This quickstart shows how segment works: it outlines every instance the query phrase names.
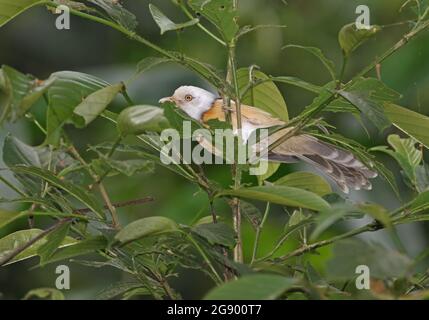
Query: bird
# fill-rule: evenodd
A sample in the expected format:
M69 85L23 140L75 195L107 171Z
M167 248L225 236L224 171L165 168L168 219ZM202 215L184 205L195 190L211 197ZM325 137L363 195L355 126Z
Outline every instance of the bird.
M268 160L283 163L302 161L320 170L333 180L344 193L349 193L350 189L359 190L372 190L372 185L370 179L377 177L377 172L367 166L352 153L305 133L298 133L272 149L268 155ZM166 97L159 100L160 104L171 102L195 120L205 124L214 119L221 121L226 121L224 100L207 90L195 86L185 85L176 89L172 96ZM256 129L267 128L285 125L286 123L267 112L255 106L240 104L241 108L242 129L240 134L245 142ZM287 127L276 132L269 137L269 145L289 132L294 127ZM234 134L238 134L235 102L231 101L230 109L233 130Z

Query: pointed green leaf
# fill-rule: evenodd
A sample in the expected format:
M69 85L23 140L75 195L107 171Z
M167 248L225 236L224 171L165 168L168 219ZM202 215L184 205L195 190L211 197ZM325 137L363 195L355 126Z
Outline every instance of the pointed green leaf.
M182 23L175 23L172 21L159 10L155 5L151 4L149 4L149 9L152 16L154 20L159 27L161 31L161 35L168 31L184 29L184 28L192 26L198 23L199 23L199 19L196 18L186 22Z
M417 168L420 164L423 158L423 152L416 147L417 141L411 138L407 139L402 139L397 135L389 135L388 140L389 144L394 150L394 151L383 146L370 149L376 151L380 151L388 154L394 158L398 163L402 169L405 175L414 186L416 185L417 181L416 172Z
M14 121L23 116L46 91L52 84L54 79L50 78L45 81L41 81L30 75L26 75L8 66L4 65L1 70L2 74L2 78L0 86L0 91L4 92L7 98L0 116L0 122L6 119Z
M50 288L37 288L39 289L34 289L29 291L24 297L23 300L28 300L34 297L39 298L37 299L52 300L65 300L64 294L59 290L58 289Z
M119 115L117 121L117 126L120 134L124 136L129 135L139 135L144 133L147 131L152 131L159 132L165 129L170 127L168 120L164 117L164 110L158 107L146 105L139 105L126 108Z
M71 245L64 247L62 247L55 252L49 259L45 261L45 264L51 263L68 259L79 256L88 254L93 253L99 250L104 250L108 245L107 239L103 236L93 236L95 237L88 238L84 240L76 242Z
M59 247L66 237L68 233L70 228L71 222L66 222L61 225L56 229L48 234L48 236L44 239L46 239L45 243L38 248L37 253L41 258L40 262L42 266L54 253Z
M376 34L382 29L378 26L374 25L367 29L358 29L355 22L350 24L346 25L340 30L338 38L340 46L345 56L348 56L355 50L360 46L367 40Z
M228 248L233 248L236 243L235 238L235 234L233 229L227 225L221 222L217 222L219 223L214 223L200 224L193 227L192 230L193 232L206 239L210 244L217 245L221 245Z
M275 185L281 185L285 186L298 188L306 190L322 196L332 193L332 190L330 185L325 179L318 175L308 172L296 172L285 176L281 178L274 182Z
M96 5L105 11L110 18L117 23L123 27L130 31L135 31L138 24L137 20L134 14L129 11L125 9L119 1L109 0L86 0Z
M51 74L51 78L56 79L48 91L48 96L49 104L47 120L47 132L46 143L56 145L58 144L61 131L62 128L65 123L70 123L74 114L74 110L88 95L110 85L108 83L96 77L83 73L68 71L62 71Z
M149 217L147 218L143 218L136 221L132 222L126 226L115 235L115 239L122 244L124 244L146 237L165 233L178 231L178 225L173 221L165 217Z
M336 280L356 279L356 268L361 265L365 265L370 269L371 277L379 279L400 278L406 276L411 270L413 261L406 256L396 251L388 249L376 243L369 244L357 239L347 239L336 243L334 246L334 257L328 262L327 271L329 279Z
M319 59L329 72L331 76L332 80L336 81L336 74L335 67L334 63L325 56L321 49L320 49L316 47L311 47L296 45L287 45L282 48L283 49L292 48L296 48L304 50L308 52L314 56Z
M287 105L281 93L273 81L268 81L253 87L242 99L242 103L257 107L286 122L289 120ZM238 84L241 91L249 85L249 68L242 68L237 71ZM270 79L269 77L259 70L252 70L253 81Z
M74 115L73 119L77 127L81 128L86 126L98 117L108 106L113 100L116 96L123 88L123 84L116 84L101 89L97 91L92 93L83 100L74 110Z
M296 280L277 275L263 274L254 274L252 275L248 275L233 281L228 282L225 284L212 290L203 298L206 300L272 300L279 297L290 288L296 284Z
M235 190L225 190L220 192L217 196L233 196L250 199L275 203L281 205L306 208L318 211L328 210L331 206L323 199L317 195L311 192L296 188L276 185L274 186L261 186L237 189Z
M138 75L149 70L154 67L163 63L169 62L173 60L168 58L158 57L147 57L143 59L137 64L137 68L136 73Z
M5 256L6 256L12 251L28 242L38 235L43 232L43 230L37 229L29 229L27 230L21 230L10 234L0 239L0 259ZM38 248L46 242L46 238L43 238L35 243L15 257L14 259L7 263L7 265L33 257L37 255ZM66 237L62 243L60 247L65 247L77 242L74 238Z
M233 1L229 0L189 0L188 3L189 5L195 12L200 14L209 20L212 24L216 26L226 42L230 42L234 38L237 33L239 29L237 22L237 11L233 5Z
M66 181L60 179L49 171L40 168L34 167L15 166L10 169L15 173L28 175L39 178L68 193L75 198L80 201L84 204L95 213L99 217L103 219L106 217L102 208L96 200L90 194L80 187L72 184Z
M0 0L0 27L1 27L14 18L23 12L32 7L37 5L42 4L47 1L35 0Z
M417 140L428 148L429 148L429 117L426 116L405 108L391 103L384 103L384 110L387 116L394 125L399 129Z

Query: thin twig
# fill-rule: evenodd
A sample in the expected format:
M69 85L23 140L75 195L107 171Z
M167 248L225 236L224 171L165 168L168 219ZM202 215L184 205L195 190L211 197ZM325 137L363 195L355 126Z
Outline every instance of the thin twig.
M270 202L267 202L266 208L262 219L256 230L255 240L253 249L252 258L250 264L251 265L255 262L257 254L259 243L261 233L268 216L270 209Z
M119 222L116 211L115 207L113 206L109 196L102 182L98 182L97 184L101 195L111 215L112 219L112 224L115 229L121 228L120 227ZM75 158L81 162L90 174L95 182L96 182L100 179L97 175L80 155L76 148L71 144L69 147L70 152L72 153Z
M113 203L113 206L116 208L139 205L154 201L154 198L150 196L147 197L123 202L115 203ZM88 208L82 208L80 209L73 210L76 212L83 213L91 212L92 210ZM106 206L105 204L104 209L108 209L107 204Z

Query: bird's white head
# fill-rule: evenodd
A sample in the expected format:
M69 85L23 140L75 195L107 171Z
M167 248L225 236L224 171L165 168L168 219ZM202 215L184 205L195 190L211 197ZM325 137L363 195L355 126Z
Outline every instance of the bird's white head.
M202 115L210 109L215 101L217 99L215 95L208 91L198 87L192 86L182 86L175 90L174 94L170 97L166 97L159 100L159 103L171 102L175 103L178 107L184 111L191 117L199 121L202 117Z

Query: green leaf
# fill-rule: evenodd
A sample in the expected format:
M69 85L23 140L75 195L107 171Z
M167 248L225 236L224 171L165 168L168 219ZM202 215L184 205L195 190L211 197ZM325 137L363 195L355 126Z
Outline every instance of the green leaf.
M3 210L5 209L0 209L0 229L4 227L17 219L21 217L20 212L11 211Z
M316 217L314 221L316 226L311 235L309 239L313 240L317 239L321 234L327 230L337 222L342 220L350 214L353 218L356 213L361 213L360 210L354 207L347 204L336 204L338 205L333 205L331 210L326 210L321 213Z
M386 153L394 158L398 162L404 173L407 179L411 182L413 186L416 186L417 182L416 170L422 161L423 157L423 152L416 147L417 141L411 138L406 139L402 139L397 135L389 135L388 140L389 144L394 150L394 151L384 146L377 147L370 149L373 151L378 151Z
M237 189L235 190L225 190L220 192L217 196L233 196L250 199L269 202L287 206L307 208L317 211L329 210L330 206L327 202L317 195L308 191L291 187L274 185L276 186L261 186Z
M69 71L62 71L51 74L51 78L56 79L48 91L48 96L49 104L47 120L47 132L46 143L56 145L60 142L59 141L61 130L64 124L72 122L72 118L74 114L74 109L81 104L84 99L91 94L105 87L109 86L109 83L90 75L82 73Z
M108 86L90 94L74 109L73 114L74 118L73 119L77 126L77 127L81 128L86 126L98 117L108 106L113 100L116 96L123 88L123 84L117 84L115 85Z
M425 191L417 196L411 203L409 207L412 212L414 213L422 211L429 209L429 191Z
M0 20L0 27L1 27L14 18L23 12L32 7L41 4L46 1L36 0L20 0L19 2L15 0L0 0L0 13L1 11Z
M360 204L358 207L365 213L384 225L384 226L389 227L392 225L390 217L388 210L381 206L376 204Z
M216 26L219 31L226 42L230 42L234 38L237 33L239 29L236 21L238 15L237 11L233 6L233 1L229 0L189 0L188 3L191 8L197 13L199 13L209 20L213 24Z
M396 251L387 249L376 243L369 244L357 239L347 239L336 243L333 250L334 256L328 263L326 270L328 274L329 279L336 280L344 280L353 279L357 276L356 271L356 267L362 265L369 266L371 277L379 279L398 278L404 277L410 272L413 261L406 256Z
M274 82L278 82L292 85L306 90L317 94L321 94L323 91L323 87L310 83L296 77L284 76L277 76L273 77L269 78Z
M249 105L257 107L285 121L289 120L287 105L281 93L273 81L267 81L250 89L242 98L242 102ZM237 72L238 85L241 92L249 85L250 69L248 68L241 68ZM269 162L267 172L263 175L257 177L260 184L277 172L280 165L279 163ZM269 77L262 72L257 70L252 70L252 81L263 80L269 79Z
M178 231L178 225L172 220L165 217L150 217L146 218L143 218L136 221L132 222L126 226L115 235L115 239L122 244L125 244L145 237L157 235L165 233Z
M64 260L83 255L89 254L95 252L99 250L104 250L108 245L107 239L103 236L94 236L65 247L62 247L55 252L49 259L45 261L45 265L51 263Z
M319 59L329 72L331 76L332 80L336 81L336 74L335 67L334 63L323 54L322 50L316 47L311 47L296 45L287 45L282 48L282 49L295 48L304 50L308 52L314 56Z
M385 112L384 103L387 101L395 101L401 97L397 92L389 88L377 79L371 78L362 78L355 83L350 89L345 90L340 90L339 94L348 101L359 109L364 116L370 121L374 123L378 129L383 130L391 124L391 122Z
M265 180L266 180L276 173L280 166L280 163L268 161L268 165L267 169L265 173L261 175L257 175L258 184L261 185L263 184ZM265 160L260 160L263 161L267 161ZM260 162L259 165L261 164Z
M416 177L417 179L416 188L419 192L423 192L427 190L429 190L429 164L423 162L421 166L420 164L416 169Z
M279 185L297 188L306 190L314 193L320 196L323 196L332 193L331 185L323 178L315 174L308 172L296 172L285 176L281 178L274 182L275 185Z
M53 83L53 79L49 79L45 81L40 81L32 76L24 74L8 66L3 65L1 70L2 74L2 83L0 86L0 90L4 92L7 98L0 117L0 122L6 119L14 121L23 116L31 107L46 91Z
M235 238L235 234L233 229L224 223L218 222L219 223L214 223L200 224L193 227L192 230L193 232L206 239L210 244L215 245L220 245L229 248L233 248L236 243Z
M338 37L339 43L345 57L347 57L367 40L377 34L381 29L381 27L374 25L367 29L357 29L355 22L350 24L346 25L340 30Z
M6 165L10 168L18 165L40 167L41 165L39 154L36 149L24 143L18 139L10 135L8 135L5 139L3 147L3 160ZM39 179L34 177L30 177L26 175L19 174L15 174L15 176L20 183L30 192L34 194L38 194L42 188L42 181Z
M7 211L0 208L0 229L19 219L30 216L44 216L55 217L68 218L66 217L73 218L79 218L75 215L72 215L59 212L45 212L27 211L19 212ZM23 198L25 199L19 199L16 201L11 201L14 203L25 202L42 204L43 205L48 205L50 204L39 200L41 199ZM82 216L81 220L86 220L85 216Z
M135 15L130 12L123 7L118 1L112 0L86 0L98 6L104 10L112 20L116 22L120 25L126 29L134 32L138 24Z
M392 123L399 129L417 140L428 148L429 148L429 130L426 128L429 128L429 117L423 115L400 106L390 103L384 103L384 110L387 116Z
M293 227L298 225L307 220L308 218L303 214L302 210L295 210L291 216L288 221L288 227ZM286 230L284 231L288 231L290 230Z
M21 230L10 234L0 239L0 259L8 254L12 251L28 242L38 235L43 232L43 230L37 229L30 229L26 230ZM35 243L15 257L14 259L7 263L7 265L30 258L36 256L39 248L41 246L46 242L46 238L43 238ZM71 245L76 242L76 240L67 236L62 243L60 247L66 247Z
M170 127L169 123L164 114L164 110L158 107L146 105L139 105L126 108L119 115L117 122L117 126L120 134L124 136L129 135L139 135L144 133L147 131L152 131L159 132L165 129Z
M214 216L210 215L201 218L194 223L192 224L195 226L205 224L213 223L213 217ZM223 219L224 218L218 216L216 217L218 221Z
M34 167L15 166L10 168L13 172L19 174L23 174L39 178L64 191L68 193L78 200L84 204L102 219L106 218L105 217L104 211L97 201L86 191L79 186L78 185L74 185L66 181L61 180L56 176L49 171L40 168Z
M233 281L228 282L210 291L204 298L206 300L272 300L278 298L289 289L296 284L296 280L277 275L261 274L255 274L251 275L248 275Z
M184 29L184 28L192 26L199 23L199 19L195 18L189 21L182 23L175 23L172 21L159 10L155 5L151 4L149 4L149 9L152 16L157 25L160 27L161 31L161 35L168 31Z
M17 165L34 166L41 167L41 163L40 161L39 154L36 149L24 143L18 139L10 135L8 135L5 139L3 147L3 160L6 165L10 167Z
M257 107L286 122L289 120L287 105L281 93L273 81L268 81L253 87L242 99L242 103ZM250 76L248 68L244 68L237 70L238 85L241 91L249 85L249 78ZM252 81L263 80L269 79L269 77L259 70L252 70Z
M97 300L109 300L116 297L124 294L134 289L139 288L144 288L141 282L133 281L120 281L122 282L115 283L110 285L97 294Z
M38 248L37 254L39 255L41 259L40 264L43 265L54 253L59 247L66 237L69 231L71 223L70 222L66 222L56 229L48 234L46 238L46 242Z
M154 67L163 63L169 62L173 60L168 58L158 57L147 57L143 59L137 64L137 67L136 74L139 75L142 73L147 71Z
M65 300L63 293L59 290L52 288L39 288L37 289L33 289L31 290L24 296L23 300L28 300L34 297L37 298L47 300Z

